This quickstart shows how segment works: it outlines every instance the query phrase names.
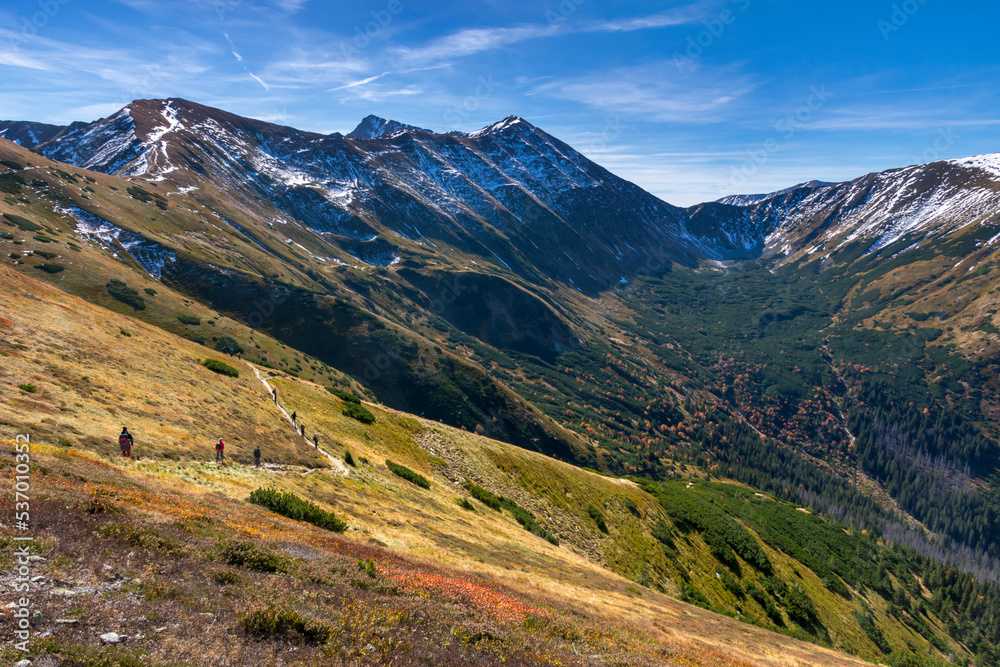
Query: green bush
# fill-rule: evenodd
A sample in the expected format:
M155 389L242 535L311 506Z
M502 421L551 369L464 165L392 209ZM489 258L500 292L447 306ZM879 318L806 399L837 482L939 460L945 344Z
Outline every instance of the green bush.
M526 530L547 541L554 545L559 546L559 540L539 524L533 514L527 510L517 505L513 501L503 498L504 508L509 510L512 514L517 522Z
M201 321L199 317L194 316L186 314L181 314L183 315L179 315L177 319L182 323L186 325L190 325L195 326L200 325Z
M328 391L347 403L361 404L361 398L352 393L332 386L326 387Z
M466 487L472 496L488 507L497 511L507 509L523 528L557 546L559 545L559 540L539 524L533 514L518 505L512 500L503 497L499 497L470 481L466 481Z
M240 353L244 351L244 349L237 340L229 336L225 335L215 339L215 348L217 351L224 352L228 350L232 351L234 353Z
M595 522L600 531L607 534L608 530L604 516L599 509L592 505L588 505L587 510L588 514Z
M35 266L34 268L38 269L50 274L55 274L61 272L65 270L64 266L58 263L43 263Z
M19 384L19 389L27 393L35 393L38 389L32 384L27 383Z
M303 499L291 493L283 493L270 488L259 488L250 494L250 502L264 507L274 512L297 521L304 521L325 529L337 532L342 532L347 529L347 524L337 518L333 513L323 510L311 502Z
M881 630L877 625L871 612L866 613L859 611L854 611L853 616L860 626L865 632L869 638L879 649L883 653L890 653L892 649Z
M804 628L808 628L818 624L818 619L817 612L813 603L800 586L797 584L790 589L784 600L784 605L789 616L792 620Z
M5 214L2 215L10 225L17 226L21 231L28 232L35 232L43 230L44 227L21 216L14 214Z
M467 510L475 512L475 508L473 504L468 499L463 497L455 500L456 504L460 507Z
M201 364L214 372L231 377L238 378L240 373L237 369L223 362L213 359L206 359L201 362Z
M923 655L915 654L903 651L895 651L880 660L881 663L890 667L952 667L953 663ZM983 662L984 665L988 663Z
M429 489L431 485L430 481L421 475L399 464L386 460L387 467L395 474L425 489Z
M223 561L231 565L265 573L284 572L288 570L290 563L288 559L267 551L248 541L234 541L221 544L220 553Z
M50 237L42 234L38 234L31 237L36 241L43 243L55 243L56 241Z
M744 586L745 592L762 607L767 615L774 624L778 626L784 626L784 621L780 611L769 596L760 588L751 582L747 582Z
M8 232L4 232L0 233L0 238L7 240L12 240L15 238L14 235Z
M234 585L243 584L248 582L247 578L234 572L227 570L224 570L213 573L212 577L215 582L221 585Z
M131 186L126 188L127 193L134 198L145 203L147 203L153 199L153 195L147 191L137 186Z
M157 293L156 289L146 287L143 291L147 294L151 296L155 296Z
M625 498L624 504L627 510L637 518L641 518L641 514L639 509L637 505L634 500L630 498Z
M270 603L264 607L241 613L239 620L245 631L252 636L269 639L299 640L308 644L323 644L329 639L333 631L328 625L304 616L283 604Z
M744 599L746 594L743 588L737 580L725 569L718 569L716 573L717 578L721 581L725 588L737 598L740 599Z
M24 167L18 163L11 160L0 160L0 164L13 170L18 171L22 170Z
M144 300L137 291L118 279L112 279L107 282L106 288L110 296L123 303L132 307L137 311L146 309L146 305Z
M501 511L503 507L501 500L495 495L483 488L470 481L466 481L466 487L472 495L472 496L488 507L496 511Z
M359 559L356 563L358 569L366 574L371 578L375 578L377 575L376 565L374 559L369 559L366 561Z
M673 538L673 531L662 518L658 522L652 529L652 536L657 540L672 553L676 553L676 544Z
M1 192L13 195L20 193L21 187L25 185L25 182L21 176L11 173L8 173L0 175L0 192Z
M59 254L40 250L34 250L33 254L49 260L56 258Z
M353 467L357 467L355 461L350 451L346 449L344 459L345 463Z
M367 408L362 405L351 403L346 403L343 409L342 414L358 421L364 424L369 425L373 424L376 420L374 414L370 412Z

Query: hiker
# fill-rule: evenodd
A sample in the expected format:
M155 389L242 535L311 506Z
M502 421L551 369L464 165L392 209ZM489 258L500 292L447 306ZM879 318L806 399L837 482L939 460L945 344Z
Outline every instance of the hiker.
M305 427L304 422L301 426L301 433L302 437L306 437L305 434Z
M260 461L261 453L259 447L260 446L257 446L254 451L253 453L255 461L255 467L259 468L260 466Z
M273 399L274 399L275 404L277 404L277 392L276 388L272 388Z
M239 351L237 354L237 358L240 360L242 360L242 351Z
M133 445L133 437L124 426L122 431L119 437L119 443L123 458L124 457L131 458L131 449Z
M318 434L314 433L313 438L314 445L318 450Z
M224 456L224 443L221 437L216 444L215 448L216 450L216 462L223 462Z
M291 418L294 424L296 422L297 414L297 412L293 411Z

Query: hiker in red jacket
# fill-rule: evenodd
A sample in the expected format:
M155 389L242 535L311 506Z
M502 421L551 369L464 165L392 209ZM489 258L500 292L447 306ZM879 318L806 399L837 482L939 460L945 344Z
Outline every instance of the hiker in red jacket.
M216 444L216 462L223 462L224 452L224 443L221 437Z
M124 426L122 431L119 437L119 443L123 458L124 457L131 458L131 449L133 445L133 437Z

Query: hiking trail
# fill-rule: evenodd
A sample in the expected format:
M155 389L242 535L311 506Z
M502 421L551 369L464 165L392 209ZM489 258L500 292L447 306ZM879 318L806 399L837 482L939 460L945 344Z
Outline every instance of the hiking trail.
M311 447L317 450L330 461L336 471L343 476L349 476L349 471L345 464L340 460L327 453L322 447L316 447L311 439L304 436L300 436ZM248 361L243 361L251 368L258 379L264 386L267 390L268 395L273 399L273 389L259 371L258 367ZM298 428L285 408L278 403L274 403L290 425L292 425L296 433L299 434ZM307 475L318 469L311 469L302 474Z

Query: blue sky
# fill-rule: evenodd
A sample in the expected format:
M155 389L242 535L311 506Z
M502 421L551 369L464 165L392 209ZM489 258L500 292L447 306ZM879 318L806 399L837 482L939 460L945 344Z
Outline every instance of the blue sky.
M1000 9L995 1L893 0L788 1L778 0L692 0L684 3L611 0L472 1L368 0L325 2L318 0L14 0L0 7L0 118L64 123L107 116L134 98L182 97L248 116L319 132L348 132L369 112L438 131L476 129L515 113L576 147L594 160L670 202L684 206L734 193L772 191L806 180L845 180L873 171L946 158L1000 151L1000 53L994 40Z

